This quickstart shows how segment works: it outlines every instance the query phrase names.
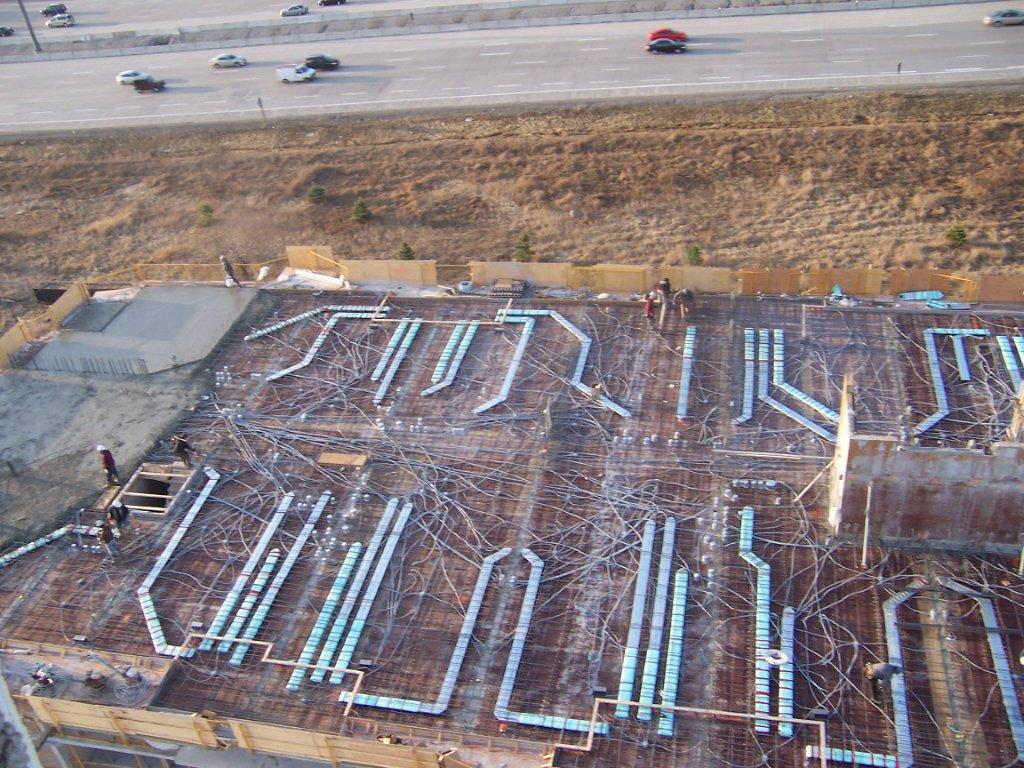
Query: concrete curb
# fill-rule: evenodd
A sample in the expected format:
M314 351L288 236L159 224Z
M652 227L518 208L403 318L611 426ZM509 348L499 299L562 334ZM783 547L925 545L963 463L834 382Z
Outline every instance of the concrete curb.
M100 56L123 56L172 51L211 50L222 48L226 45L260 45L429 33L584 24L623 21L700 18L885 9L977 3L985 0L834 0L830 2L786 4L782 2L764 5L703 8L697 6L718 0L620 0L565 1L508 0L474 5L438 6L415 11L373 11L352 13L343 18L326 19L320 14L309 14L301 22L283 23L277 21L232 23L151 30L113 32L48 43L43 53L35 55L26 44L9 53L4 50L9 44L0 43L0 61L5 63L92 58Z

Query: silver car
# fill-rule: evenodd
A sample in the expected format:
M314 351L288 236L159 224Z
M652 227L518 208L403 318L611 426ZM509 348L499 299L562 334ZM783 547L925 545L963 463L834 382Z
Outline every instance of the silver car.
M63 14L58 14L51 17L44 23L47 28L64 27L69 27L74 26L75 21L73 15L65 13Z
M984 24L990 26L1003 26L1024 24L1024 11L1012 9L1008 9L995 12L984 17Z
M283 17L306 15L309 11L307 6L299 4L294 4L280 11L280 15Z
M215 68L230 67L238 67L248 65L248 60L241 56L231 53L223 53L214 57L209 60L210 65Z

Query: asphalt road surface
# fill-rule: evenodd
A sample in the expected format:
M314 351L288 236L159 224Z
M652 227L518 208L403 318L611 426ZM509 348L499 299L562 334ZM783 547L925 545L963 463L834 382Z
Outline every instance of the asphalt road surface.
M244 69L216 70L209 67L210 50L0 65L1 131L9 133L82 128L160 125L349 113L375 113L443 107L476 108L547 102L559 103L632 98L681 98L687 95L849 90L854 88L1024 81L1024 27L986 28L979 19L1002 3L875 11L858 11L691 20L684 26L692 41L686 54L650 55L643 48L650 21L457 33L234 48L254 62ZM311 83L282 84L275 80L274 68L320 52L340 57L343 69L321 74ZM113 81L116 72L138 68L168 81L166 92L140 94Z

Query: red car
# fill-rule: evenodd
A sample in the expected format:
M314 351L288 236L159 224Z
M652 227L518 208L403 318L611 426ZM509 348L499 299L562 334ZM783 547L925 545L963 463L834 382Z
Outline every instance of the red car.
M652 41L660 39L666 39L681 42L685 42L688 40L687 36L684 32L675 30L668 28L663 28L653 31L648 34L648 40Z

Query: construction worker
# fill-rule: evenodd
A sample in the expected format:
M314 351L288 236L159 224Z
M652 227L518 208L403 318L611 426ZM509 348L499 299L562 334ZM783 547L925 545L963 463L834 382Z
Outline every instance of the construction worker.
M119 500L116 500L109 506L107 518L108 522L115 531L120 534L128 523L129 511Z
M175 456L183 463L186 468L192 467L191 459L192 447L185 437L181 435L174 435L171 441L171 449Z
M655 312L655 299L653 291L646 294L644 302L644 315L647 321L648 327L653 329Z
M108 523L104 522L99 528L97 532L97 539L105 548L111 560L119 554L119 549L115 538L112 526Z
M657 285L657 290L660 301L661 307L658 326L659 332L665 328L667 319L673 303L669 278L663 277Z
M238 287L241 285L239 280L237 278L232 264L224 255L220 255L219 259L226 278L225 283L227 287Z
M121 485L121 481L119 477L115 459L111 451L101 444L96 446L96 451L99 452L101 464L106 473L106 480L108 485Z
M695 297L693 291L688 288L684 288L677 293L677 299L679 304L681 317L684 321L693 310L695 305Z

